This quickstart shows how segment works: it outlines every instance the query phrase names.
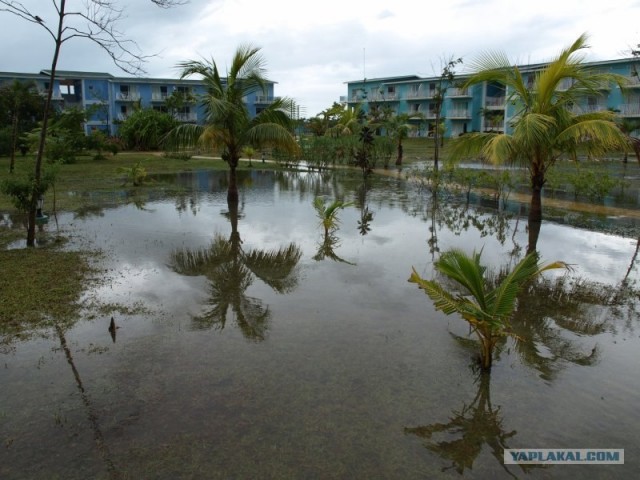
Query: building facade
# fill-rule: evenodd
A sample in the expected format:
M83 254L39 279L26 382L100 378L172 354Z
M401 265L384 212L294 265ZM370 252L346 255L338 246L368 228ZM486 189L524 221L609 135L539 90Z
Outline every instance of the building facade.
M125 120L136 108L150 108L172 114L179 122L200 124L204 123L204 109L199 99L206 91L204 83L200 80L155 78L116 77L108 73L92 72L57 71L53 87L52 101L56 109L80 108L86 112L85 134L98 130L108 135L117 135L119 123ZM47 95L50 79L49 71L43 70L36 74L7 72L0 72L0 84L16 80L24 82L33 82L41 95ZM245 97L245 103L252 117L274 101L274 82L268 81L264 91L253 92Z
M444 137L454 137L469 132L509 132L510 121L517 113L516 107L508 102L510 92L502 85L484 82L465 89L460 87L467 77L459 75L450 84L444 83L441 88L440 77L421 77L413 75L405 76L365 79L347 82L348 95L341 98L341 102L351 107L359 105L367 114L377 110L393 115L408 114L411 122L415 127L409 135L424 137L432 136L435 128L439 92L444 91L440 116L444 121ZM575 111L583 113L609 109L617 112L621 117L640 121L640 59L632 58L586 63L586 67L600 73L612 73L626 77L627 83L623 89L613 84L602 85L599 95L586 96L579 104L574 105ZM518 65L527 82L533 84L537 72L544 68L546 64ZM569 88L569 82L560 86L559 90Z

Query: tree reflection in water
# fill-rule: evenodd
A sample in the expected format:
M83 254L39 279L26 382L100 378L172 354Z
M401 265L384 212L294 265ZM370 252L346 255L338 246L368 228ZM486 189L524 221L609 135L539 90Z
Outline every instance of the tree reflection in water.
M424 426L412 427L404 427L405 434L415 435L423 439L425 448L451 463L448 467L443 467L442 472L453 468L460 474L464 473L465 469L472 469L474 463L481 452L485 444L490 447L492 455L505 471L514 478L518 478L503 463L503 450L509 448L506 442L517 434L516 430L508 431L504 429L500 406L492 405L490 390L490 373L480 373L476 380L478 390L473 400L468 404L463 404L459 410L452 410L452 415L447 423L435 423Z
M233 313L236 323L246 338L257 341L265 340L270 314L269 308L259 299L246 295L246 291L256 277L277 292L282 294L291 292L297 286L298 278L297 265L302 255L300 248L293 243L276 250L263 250L255 249L244 251L238 228L238 202L229 202L228 216L232 226L232 231L229 241L217 233L209 247L202 249L176 251L171 254L170 267L179 274L191 276L205 276L210 282L209 310L193 319L198 328L210 328L215 327L221 330L225 327L229 309Z

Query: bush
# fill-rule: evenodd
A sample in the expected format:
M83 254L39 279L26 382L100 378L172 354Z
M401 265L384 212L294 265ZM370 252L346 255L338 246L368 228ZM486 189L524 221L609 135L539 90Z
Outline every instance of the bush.
M136 111L125 120L119 127L119 135L122 140L128 149L145 151L150 150L159 150L166 135L180 124L170 114L150 109L142 109Z

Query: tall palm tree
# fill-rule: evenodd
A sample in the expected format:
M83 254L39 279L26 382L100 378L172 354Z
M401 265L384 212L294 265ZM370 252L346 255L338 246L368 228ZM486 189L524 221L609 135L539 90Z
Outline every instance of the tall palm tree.
M195 74L202 75L207 91L200 99L204 106L205 116L205 125L184 124L176 128L170 137L170 142L180 147L197 145L207 148L222 149L222 159L229 163L230 177L227 197L229 202L238 202L238 195L236 169L244 146L251 146L256 148L277 147L292 153L297 152L298 146L292 131L292 123L288 113L294 110L294 101L287 98L276 98L252 119L243 99L249 94L265 91L267 82L264 66L265 62L260 52L260 48L249 45L242 45L236 50L226 77L222 77L216 63L213 59L208 63L191 60L183 62L178 65L182 70L181 79Z
M506 86L508 104L515 107L516 113L510 120L511 131L500 133L471 133L457 138L450 152L453 158L461 158L473 154L479 154L495 163L520 162L528 168L532 193L529 215L530 238L528 252L535 251L542 214L541 192L546 180L546 174L564 154L575 155L579 148L592 155L599 155L606 151L619 149L626 144L626 139L616 124L614 113L609 111L581 112L573 107L587 96L600 96L602 86L613 82L623 85L624 79L618 75L595 72L586 68L580 53L587 48L587 36L583 34L572 45L565 49L551 62L537 71L533 82L516 66L511 65L504 53L488 53L480 57L472 66L474 70L464 87L484 82L495 82Z
M418 284L419 288L424 290L434 303L436 310L440 310L447 315L459 313L478 337L481 347L481 367L485 370L490 370L495 346L501 338L511 334L510 321L516 307L517 296L525 284L547 270L558 268L569 268L566 264L558 261L543 266L539 266L537 252L532 252L524 258L494 287L493 281L487 274L487 268L480 264L481 253L474 252L470 257L461 250L453 249L444 253L434 264L435 270L457 284L462 290L456 295L452 294L442 285L435 281L423 280L414 268L409 281Z

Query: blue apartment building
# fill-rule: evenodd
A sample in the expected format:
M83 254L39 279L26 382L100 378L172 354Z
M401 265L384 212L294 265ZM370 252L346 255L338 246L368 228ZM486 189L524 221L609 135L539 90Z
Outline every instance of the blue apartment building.
M347 82L348 95L340 100L351 108L360 105L366 113L376 109L383 109L395 114L409 114L415 128L410 132L411 136L427 137L432 136L435 128L436 110L436 99L440 77L422 77L411 75L404 76L364 79ZM458 75L451 85L447 85L440 116L445 122L444 137L455 137L468 132L508 132L510 121L517 113L516 107L508 103L509 93L503 85L487 83L477 84L465 89L460 87L466 79L465 75ZM614 60L585 63L586 67L601 73L613 73L626 77L627 83L623 89L613 84L602 85L600 94L585 97L580 104L574 105L575 111L583 113L610 109L616 111L621 117L640 121L640 58ZM527 82L533 85L536 73L546 64L532 64L519 67ZM559 89L567 89L570 85L565 83Z
M108 73L71 71L58 70L55 77L52 100L55 108L62 110L75 107L83 109L87 114L85 129L86 135L98 130L108 135L117 135L118 123L126 119L136 108L149 108L168 112L167 99L175 92L183 93L182 98L187 99L178 109L172 109L171 113L179 122L201 124L204 120L204 111L198 97L207 92L202 81L190 79L145 78L131 77L116 77ZM40 93L46 95L49 85L49 71L43 70L36 74L7 72L0 72L0 84L14 81L33 82ZM252 117L274 101L274 82L268 81L264 92L257 91L245 96L245 103Z

